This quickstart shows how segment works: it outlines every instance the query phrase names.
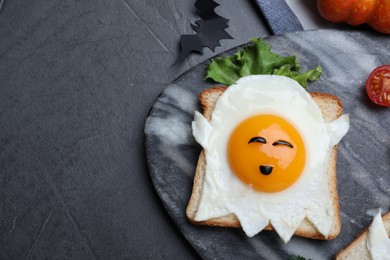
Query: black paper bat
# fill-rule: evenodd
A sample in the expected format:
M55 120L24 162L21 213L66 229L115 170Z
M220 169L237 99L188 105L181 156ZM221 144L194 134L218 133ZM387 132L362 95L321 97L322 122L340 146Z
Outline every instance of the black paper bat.
M220 5L219 4L211 0L197 0L194 5L197 9L197 14L203 19L209 19L215 17L221 17L215 13L215 8Z
M197 20L195 24L191 24L192 29L198 34L186 35L180 35L180 52L178 57L175 63L178 63L182 61L192 52L196 52L203 55L203 48L207 47L213 51L214 51L216 47L220 45L219 41L223 39L233 39L225 30L228 26L228 22L229 20L222 17L215 13L215 8L220 5L212 0L198 0L195 2L195 6L197 9L197 14L204 20Z

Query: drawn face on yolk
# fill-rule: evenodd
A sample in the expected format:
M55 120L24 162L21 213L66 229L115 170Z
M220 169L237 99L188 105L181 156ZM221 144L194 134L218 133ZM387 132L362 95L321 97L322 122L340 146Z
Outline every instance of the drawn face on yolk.
M305 163L306 156L305 149L302 139L296 128L284 119L278 116L268 114L266 115L257 115L249 118L240 123L234 130L230 137L228 145L228 160L233 171L240 180L259 191L266 192L277 192L286 189L295 183L302 173Z

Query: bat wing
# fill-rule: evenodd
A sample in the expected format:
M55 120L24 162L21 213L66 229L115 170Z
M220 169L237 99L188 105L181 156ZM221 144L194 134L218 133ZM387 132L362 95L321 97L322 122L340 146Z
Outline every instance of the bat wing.
M217 17L212 19L206 20L200 20L196 22L198 26L197 27L193 26L193 29L197 32L201 42L202 42L204 47L209 47L213 52L217 46L220 46L220 40L225 39L233 39L225 30L228 26L226 18Z
M218 16L215 12L215 8L220 5L219 4L211 0L197 0L194 4L197 9L197 14L204 19L209 19L213 17L218 17Z
M181 35L180 38L180 52L178 57L175 62L175 64L181 62L192 52L196 52L202 55L204 46L199 37L200 36L196 34L194 35Z
M195 24L191 24L192 29L198 34L192 35L180 35L180 52L174 64L181 62L192 52L196 52L203 55L203 48L206 47L214 51L217 46L220 46L220 40L225 39L233 39L225 30L228 26L228 22L229 20L222 17L215 13L215 8L220 5L212 0L196 0L195 5L198 15L204 19L195 22Z

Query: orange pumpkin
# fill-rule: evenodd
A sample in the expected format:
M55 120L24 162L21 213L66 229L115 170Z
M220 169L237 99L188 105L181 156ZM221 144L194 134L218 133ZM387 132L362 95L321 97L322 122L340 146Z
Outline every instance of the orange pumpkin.
M345 22L353 26L365 23L369 24L373 28L378 31L386 34L390 34L390 0L317 0L317 6L320 13L326 20L333 22Z

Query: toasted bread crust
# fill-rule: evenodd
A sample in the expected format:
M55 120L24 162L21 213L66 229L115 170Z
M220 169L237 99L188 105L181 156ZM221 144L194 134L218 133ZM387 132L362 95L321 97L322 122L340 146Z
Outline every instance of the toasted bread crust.
M329 177L328 182L332 203L334 210L334 219L332 228L327 238L322 235L315 227L306 217L294 234L298 236L324 240L329 240L334 238L339 234L341 227L338 193L337 190L336 164L337 154L337 144L332 150L328 166L327 173ZM221 217L198 222L194 220L200 200L205 174L205 155L203 149L199 157L194 178L194 183L192 193L186 211L187 219L194 224L201 225L228 227L241 227L240 223L235 214L231 214ZM343 110L341 101L336 96L326 93L312 92L310 94L319 107L326 123L334 120L341 116ZM200 93L199 98L203 111L203 115L207 120L211 121L212 112L218 99L227 88L223 86L208 88ZM270 224L263 230L273 230L272 224Z
M199 94L199 100L203 109L203 116L210 121L211 121L211 116L214 109L216 103L218 99L227 88L226 86L221 86L217 87L214 87L207 89L203 91Z
M368 230L369 226L368 226L346 247L339 252L335 257L336 260L357 259L371 259L369 250L368 250L366 245L367 243ZM382 220L384 224L388 236L390 236L390 211L388 212L382 216Z

